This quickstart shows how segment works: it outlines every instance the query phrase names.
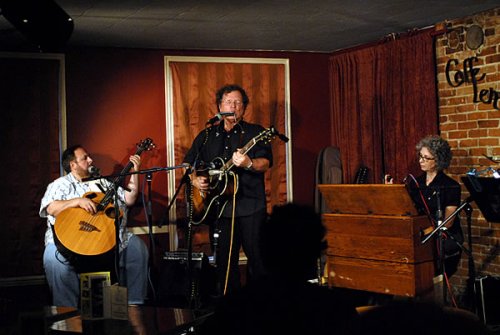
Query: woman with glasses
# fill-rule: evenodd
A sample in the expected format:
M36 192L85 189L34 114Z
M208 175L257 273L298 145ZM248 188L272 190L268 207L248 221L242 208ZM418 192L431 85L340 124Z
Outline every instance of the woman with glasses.
M459 184L453 179L445 174L444 171L450 164L452 157L450 146L447 141L438 136L428 136L419 141L416 147L420 167L423 172L420 176L411 179L407 182L410 194L421 214L428 215L433 222L435 227L449 218L459 206L461 201L461 189ZM455 273L461 256L463 237L459 216L456 215L444 225L445 229L443 234L444 250L444 266L445 272L448 277ZM438 275L443 272L440 264L438 264Z

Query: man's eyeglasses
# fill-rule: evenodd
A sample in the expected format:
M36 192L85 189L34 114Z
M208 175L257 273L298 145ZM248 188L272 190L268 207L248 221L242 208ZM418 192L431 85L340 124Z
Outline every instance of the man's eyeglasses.
M432 161L436 159L434 157L430 157L424 156L421 154L418 155L420 161L420 159L421 159L425 161Z
M238 100L234 100L226 99L228 100L223 100L222 103L228 106L230 106L234 104L237 106L238 106L242 105L242 101Z
M77 163L82 161L86 161L90 156L88 155L89 154L85 155L79 158L77 157L75 157L75 160Z

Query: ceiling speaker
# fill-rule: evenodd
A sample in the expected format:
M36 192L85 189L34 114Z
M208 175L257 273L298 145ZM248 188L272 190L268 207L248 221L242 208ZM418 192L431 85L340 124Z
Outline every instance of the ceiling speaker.
M61 49L66 43L70 37L73 31L74 25L72 18L60 7L52 0L0 0L1 14L32 43L43 51L56 51Z

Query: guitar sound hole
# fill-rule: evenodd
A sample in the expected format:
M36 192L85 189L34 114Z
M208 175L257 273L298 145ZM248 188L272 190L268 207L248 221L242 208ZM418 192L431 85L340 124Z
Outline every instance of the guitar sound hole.
M115 208L113 207L108 207L104 212L107 217L114 219L115 217Z
M93 199L97 197L97 194L95 193L90 193L86 195L86 198L91 199Z

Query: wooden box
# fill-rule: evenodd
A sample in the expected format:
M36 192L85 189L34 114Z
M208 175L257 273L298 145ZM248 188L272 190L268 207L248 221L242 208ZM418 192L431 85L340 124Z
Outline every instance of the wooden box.
M425 244L421 244L422 230L431 225L426 216L417 216L412 202L403 185L343 185L318 185L333 213L323 215L323 220L327 230L328 247L327 252L328 282L330 286L334 286L402 296L416 296L430 294L433 289L434 266L432 240Z

